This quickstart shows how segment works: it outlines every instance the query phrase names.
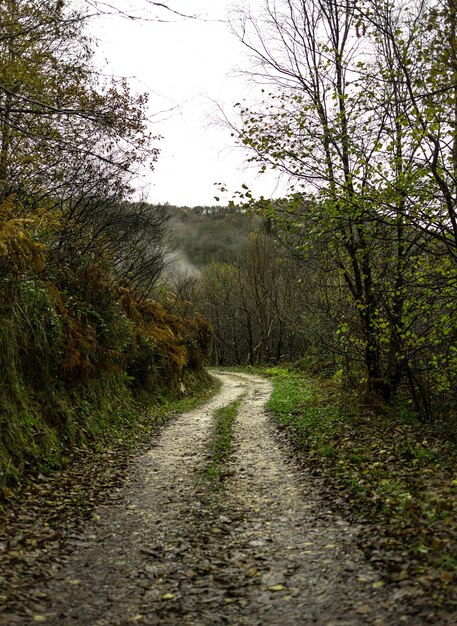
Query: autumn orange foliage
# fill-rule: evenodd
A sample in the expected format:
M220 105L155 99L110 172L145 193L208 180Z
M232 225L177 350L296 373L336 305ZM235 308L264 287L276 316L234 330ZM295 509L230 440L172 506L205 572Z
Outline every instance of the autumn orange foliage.
M9 196L0 206L0 273L5 274L11 274L18 277L30 268L37 273L42 272L44 261L44 246L35 240L30 232L36 221L36 216L32 217L27 216L23 208L14 196Z
M59 350L53 350L51 370L69 383L81 383L108 372L117 373L127 372L134 385L144 386L177 384L187 369L199 369L204 365L213 330L208 321L201 317L189 318L171 312L158 302L150 298L140 298L128 281L116 282L105 260L91 258L68 262L63 269L52 265L53 248L37 240L36 231L47 219L35 211L33 218L28 218L21 205L11 196L0 207L0 268L5 279L4 288L8 288L11 306L16 306L33 317L39 291L48 302L41 306L41 324L45 326L51 318L58 331L51 340L59 343ZM31 347L34 337L28 336L24 340L24 355ZM44 359L48 358L45 346L40 346ZM23 298L31 300L21 304ZM55 231L56 225L54 220L52 226Z
M63 256L58 246L60 226L53 215L34 210L31 218L13 197L0 204L0 413L0 492L6 476L21 472L26 464L53 456L57 459L63 450L91 438L117 420L115 407L120 398L142 391L159 398L181 391L202 374L212 335L211 325L201 317L190 318L177 313L176 301L173 312L157 301L147 297L126 280L118 281L108 259L93 251L83 254L78 246L69 247Z

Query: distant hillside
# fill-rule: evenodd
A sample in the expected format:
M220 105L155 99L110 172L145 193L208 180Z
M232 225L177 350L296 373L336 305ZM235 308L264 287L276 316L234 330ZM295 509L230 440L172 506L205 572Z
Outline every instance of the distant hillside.
M170 207L170 212L172 217L170 227L171 247L184 255L185 259L199 270L213 261L222 262L231 262L237 258L251 231L260 224L259 218L249 216L236 207Z

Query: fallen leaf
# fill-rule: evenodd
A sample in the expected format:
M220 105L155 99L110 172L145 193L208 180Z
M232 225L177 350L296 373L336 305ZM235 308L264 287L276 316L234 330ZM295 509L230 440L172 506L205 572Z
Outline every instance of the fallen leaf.
M256 577L260 575L260 572L255 568L251 568L246 572L246 576L251 578Z
M454 578L454 574L451 572L445 572L441 574L441 580L447 583L452 582Z
M407 570L402 570L399 572L392 573L390 577L392 581L397 582L403 581L407 579L409 576L409 574Z
M369 577L364 575L358 575L357 578L358 582L367 583L365 582L369 582L373 579Z

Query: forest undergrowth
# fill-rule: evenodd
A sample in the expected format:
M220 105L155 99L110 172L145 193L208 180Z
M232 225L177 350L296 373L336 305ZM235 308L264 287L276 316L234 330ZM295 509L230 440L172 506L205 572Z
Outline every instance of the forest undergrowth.
M153 168L158 156L158 136L149 129L148 95L133 92L128 82L99 72L89 23L101 15L97 2L89 9L86 3L28 1L0 3L0 20L4 33L0 46L0 494L31 474L64 467L73 453L92 449L137 422L137 400L147 404L186 395L201 380L209 381L203 370L213 329L200 315L186 315L162 277L166 263L165 242L169 218L167 208L148 205L134 194L140 168Z
M81 254L80 247L63 259L58 256L52 243L63 227L59 223L46 227L46 237L32 220L14 217L18 205L3 203L3 221L0 225L0 265L3 277L0 283L0 458L0 491L7 489L27 473L59 468L65 465L73 450L88 448L131 426L137 419L136 403L152 404L186 395L203 380L208 384L208 378L203 369L211 333L211 326L202 317L180 315L178 303L172 311L158 301L138 290L126 279L118 280L108 257L91 253Z

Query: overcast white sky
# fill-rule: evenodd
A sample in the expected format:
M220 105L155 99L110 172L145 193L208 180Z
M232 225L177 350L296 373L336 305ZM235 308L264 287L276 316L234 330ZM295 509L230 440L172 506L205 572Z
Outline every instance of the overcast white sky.
M216 204L213 196L221 196L221 203L226 203L243 183L247 183L256 193L271 197L279 194L276 175L258 177L255 168L245 166L246 155L241 149L233 147L233 140L228 129L223 129L214 122L217 116L217 104L231 115L234 103L246 97L249 101L250 88L236 70L249 65L248 53L231 32L226 20L233 4L232 0L169 0L168 5L186 14L199 15L199 20L173 18L166 10L148 13L172 22L134 21L117 17L105 17L97 24L96 35L99 41L99 56L107 60L109 70L115 74L129 77L133 89L150 93L150 112L154 120L153 130L164 137L160 142L161 154L154 173L148 176L148 199L153 203L166 203L191 206ZM135 15L144 14L145 0L112 0L116 5ZM215 186L216 182L224 182L232 193L220 194ZM262 0L251 0L252 7Z

